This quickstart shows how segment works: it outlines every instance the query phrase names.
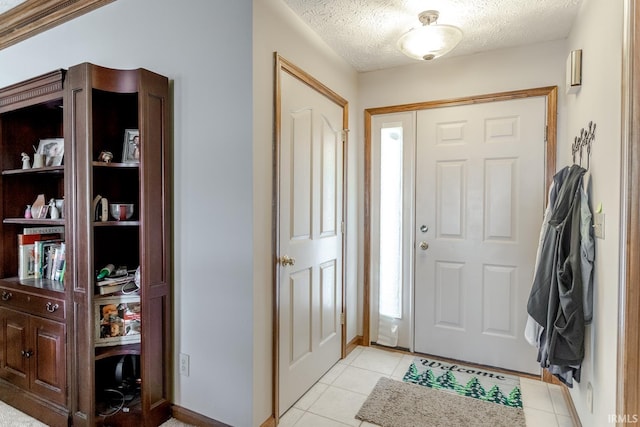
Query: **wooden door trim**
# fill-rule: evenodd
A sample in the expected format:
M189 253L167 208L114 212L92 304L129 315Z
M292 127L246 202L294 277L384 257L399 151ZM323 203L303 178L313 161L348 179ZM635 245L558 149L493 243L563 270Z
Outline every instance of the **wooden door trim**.
M280 307L280 284L278 278L278 265L277 258L280 247L279 231L278 227L280 216L279 208L280 198L279 192L280 180L281 108L281 84L280 73L285 72L297 79L342 108L342 130L348 130L348 101L308 73L274 51L274 129L273 152L273 191L272 260L272 311L273 315L272 352L272 404L273 416L276 426L279 422L279 337L280 325L279 321ZM345 284L346 270L346 234L343 226L342 241L342 260L341 285L342 305L341 309L345 319L341 326L341 357L346 357L346 335L347 327L346 288ZM342 216L343 221L346 225L347 189L347 157L348 139L346 135L343 143Z
M621 214L621 233L620 237L621 255L620 277L622 282L619 290L618 347L616 412L619 415L637 416L640 412L640 330L637 326L640 321L640 238L640 79L640 30L637 26L640 21L640 8L636 7L636 0L625 0L624 17L625 26L623 45L622 108L622 139Z
M365 109L364 116L364 163L364 233L363 256L364 269L363 284L363 332L362 345L369 346L371 341L370 333L371 257L371 214L372 174L371 170L372 164L372 137L371 132L372 116L378 115L422 110L445 107L467 105L533 97L546 97L546 120L547 124L546 135L545 176L547 188L551 183L556 170L557 124L557 85L537 88L441 100Z

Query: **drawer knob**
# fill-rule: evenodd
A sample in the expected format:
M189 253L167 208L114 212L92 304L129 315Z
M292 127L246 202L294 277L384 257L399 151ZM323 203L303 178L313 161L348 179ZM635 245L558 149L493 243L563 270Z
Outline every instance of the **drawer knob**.
M30 358L33 354L34 353L30 350L22 350L21 353L22 356L26 358Z
M4 301L7 301L13 297L11 296L13 296L11 292L3 291L1 295L1 299Z
M46 309L47 311L52 313L56 311L59 307L59 305L51 302L47 302L46 307Z

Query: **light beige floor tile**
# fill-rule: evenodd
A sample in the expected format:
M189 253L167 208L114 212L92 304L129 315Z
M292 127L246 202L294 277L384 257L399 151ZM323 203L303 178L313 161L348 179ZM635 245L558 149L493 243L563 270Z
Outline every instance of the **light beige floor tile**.
M540 410L554 414L554 410L547 384L539 381L523 378L520 380L523 404L524 408L531 408Z
M380 378L387 375L376 372L351 366L347 366L345 370L340 374L332 384L333 386L338 387L366 395L369 395Z
M413 363L415 356L411 355L403 355L403 356L391 375L391 378L402 380L402 379L412 363Z
M366 348L354 359L350 366L353 366L378 372L388 375L392 374L402 359L402 355L400 354L377 349Z
M338 363L349 365L350 364L360 355L365 347L359 346L358 346L348 354L345 358L340 360Z
M295 427L345 427L351 424L346 424L315 414L309 412L305 412L303 416L295 425Z
M305 393L294 405L294 407L306 411L320 396L328 387L328 385L321 383L317 383L312 386L310 390Z
M336 363L319 381L319 382L327 384L332 384L335 379L346 369L348 365L340 363Z
M548 388L550 393L550 397L556 414L569 416L570 414L566 402L564 394L560 386L552 384L548 384Z
M361 422L354 417L368 396L332 386L329 386L327 390L318 398L308 411L352 426L359 426Z
M360 426L361 427L380 427L376 424L373 424L365 421L364 420Z
M302 410L294 407L292 407L280 418L279 422L278 427L293 427L300 419L306 412Z
M573 419L569 416L562 415L556 414L558 425L560 427L574 427Z
M542 411L537 409L525 407L524 409L526 422L526 427L558 427L558 425L555 414L550 412Z

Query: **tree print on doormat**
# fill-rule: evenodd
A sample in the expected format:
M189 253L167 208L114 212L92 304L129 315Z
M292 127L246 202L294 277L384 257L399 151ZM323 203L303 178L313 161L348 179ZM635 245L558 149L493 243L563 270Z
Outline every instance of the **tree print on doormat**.
M456 393L460 395L515 408L522 408L522 400L519 377L515 376L472 367L463 365L453 364L439 360L416 357L403 377L403 381L445 391Z

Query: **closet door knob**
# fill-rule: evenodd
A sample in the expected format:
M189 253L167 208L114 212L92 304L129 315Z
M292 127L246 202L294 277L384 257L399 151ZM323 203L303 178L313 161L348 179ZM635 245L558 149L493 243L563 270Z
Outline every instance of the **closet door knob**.
M278 260L283 266L287 266L288 265L292 266L295 265L295 258L287 256L288 255L282 255Z

